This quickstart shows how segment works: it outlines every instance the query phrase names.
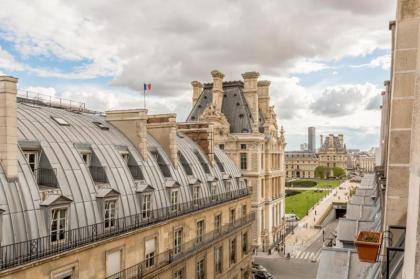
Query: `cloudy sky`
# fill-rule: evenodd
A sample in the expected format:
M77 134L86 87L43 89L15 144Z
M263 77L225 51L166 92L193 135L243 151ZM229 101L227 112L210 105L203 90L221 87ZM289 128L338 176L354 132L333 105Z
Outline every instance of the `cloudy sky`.
M300 143L306 142L306 127L317 126L317 133L344 133L348 147L366 149L378 144L380 92L383 88L383 81L389 78L390 50L390 34L387 23L395 17L395 1L383 0L298 0L251 1L246 0L178 1L144 0L139 1L51 0L1 0L4 9L0 9L0 73L19 77L18 88L85 102L88 107L97 110L143 107L142 89L144 82L153 83L153 91L146 100L151 113L176 112L180 121L184 121L191 107L191 80L211 81L210 70L217 69L225 73L225 80L239 80L242 72L255 70L261 73L261 77L272 81L271 90L272 104L276 106L278 122L285 127L289 150L298 149Z

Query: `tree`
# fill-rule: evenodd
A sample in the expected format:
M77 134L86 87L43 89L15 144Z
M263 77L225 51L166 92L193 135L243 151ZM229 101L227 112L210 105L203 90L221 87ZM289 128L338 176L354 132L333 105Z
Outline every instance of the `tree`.
M339 167L333 167L333 176L335 177L339 177L339 178L344 176L345 174L345 170Z
M314 174L316 178L325 179L327 170L326 169L324 166L317 166L315 169Z

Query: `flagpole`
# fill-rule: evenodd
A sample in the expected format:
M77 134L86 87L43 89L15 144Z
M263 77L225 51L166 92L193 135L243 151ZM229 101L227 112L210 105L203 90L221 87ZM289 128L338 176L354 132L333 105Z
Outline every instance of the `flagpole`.
M145 93L145 89L144 91L144 109L146 109L146 102Z

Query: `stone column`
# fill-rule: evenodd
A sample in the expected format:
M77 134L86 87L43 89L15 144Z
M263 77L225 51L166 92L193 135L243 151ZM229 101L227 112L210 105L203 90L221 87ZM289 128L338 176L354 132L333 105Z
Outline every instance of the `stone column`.
M247 72L243 74L242 75L242 76L244 80L244 94L250 110L251 111L252 119L253 119L252 132L258 132L259 117L257 86L257 80L260 74L257 72Z
M191 84L193 88L193 93L192 102L193 106L195 105L198 100L198 99L202 92L203 88L202 84L198 81L192 81Z
M221 112L222 103L223 99L224 92L223 91L223 82L224 74L217 70L213 70L211 73L213 79L212 100L212 104L214 108L215 108L217 112Z
M17 78L6 76L0 76L0 162L4 172L8 181L15 181L17 178L17 117L16 106L17 84Z

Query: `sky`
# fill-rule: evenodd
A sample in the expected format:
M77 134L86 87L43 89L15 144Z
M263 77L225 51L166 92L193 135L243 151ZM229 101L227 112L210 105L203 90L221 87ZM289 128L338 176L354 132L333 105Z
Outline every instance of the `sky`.
M176 112L178 121L184 121L191 109L192 90L191 81L196 80L207 82L211 81L210 71L217 69L225 74L225 80L241 80L241 73L258 70L261 79L271 80L271 104L275 106L279 125L284 127L288 150L294 150L307 141L307 126L314 126L317 130L317 144L319 144L319 134L343 133L347 147L365 150L378 145L379 136L381 93L384 81L389 79L390 57L390 33L387 23L395 18L395 1L383 0L298 0L273 0L253 1L249 0L175 1L151 0L133 1L111 0L106 1L84 0L1 0L4 9L0 9L0 73L20 78L17 88L86 103L87 107L99 111L143 107L143 83L152 83L152 91L147 96L147 107L150 113Z

